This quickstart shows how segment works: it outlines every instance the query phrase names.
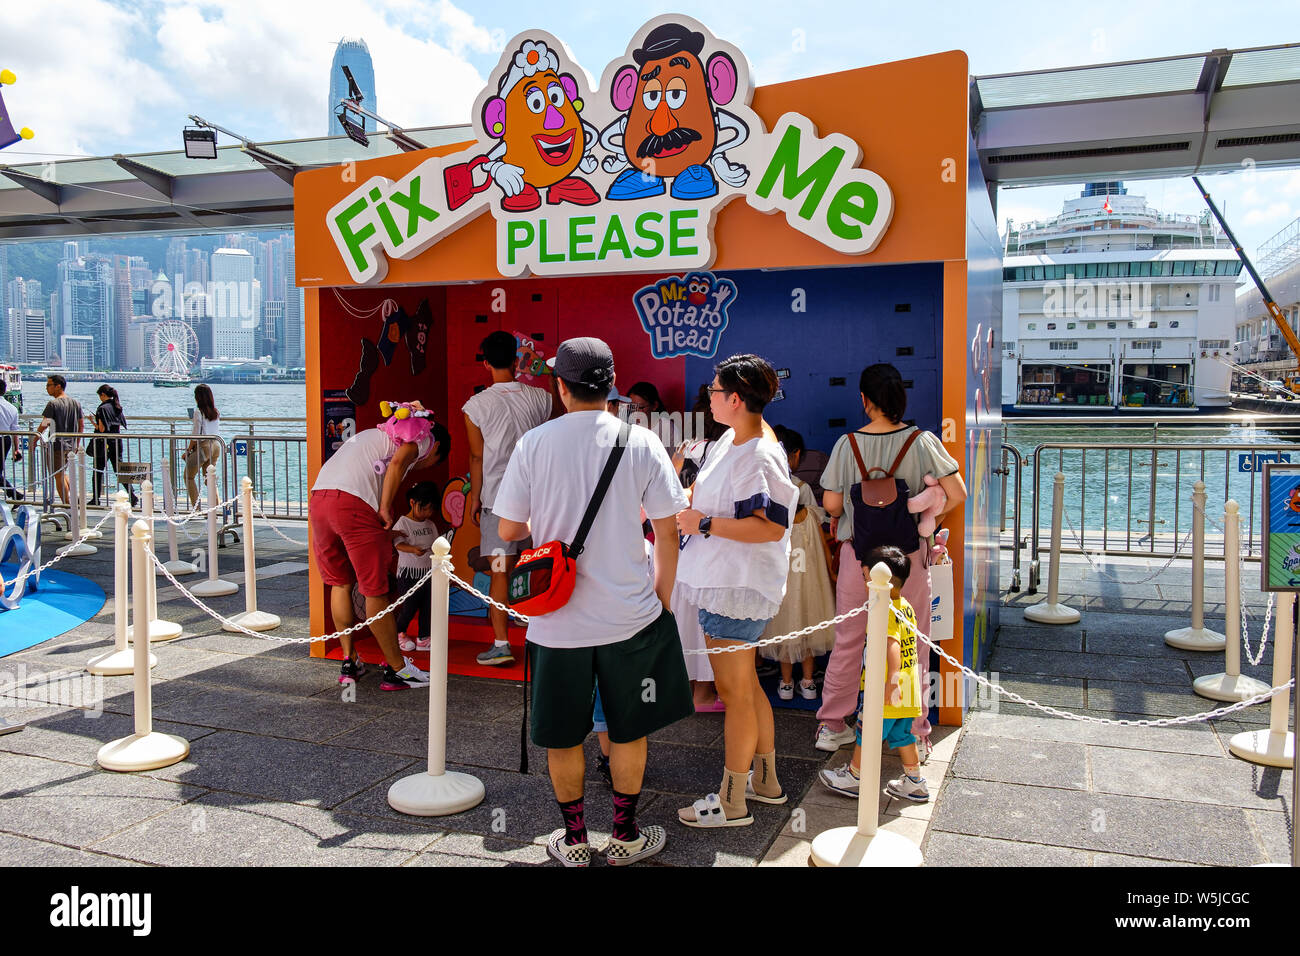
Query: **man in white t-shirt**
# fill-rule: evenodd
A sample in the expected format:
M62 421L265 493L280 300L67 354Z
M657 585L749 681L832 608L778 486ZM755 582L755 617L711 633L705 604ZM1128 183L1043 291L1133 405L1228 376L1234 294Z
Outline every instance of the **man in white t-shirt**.
M548 767L565 826L550 835L548 852L567 866L585 866L591 855L583 820L584 740L591 730L594 693L598 686L608 728L614 800L613 836L605 851L611 865L630 863L659 852L667 836L661 826L636 827L635 813L646 762L647 735L694 712L675 621L668 609L677 565L678 547L675 514L689 505L663 446L648 430L628 427L604 409L614 378L612 353L602 340L580 337L562 342L553 361L559 395L568 413L523 435L509 463L494 500L503 539L572 542L614 445L625 439L623 453L576 562L576 580L570 600L556 611L530 617L528 636L532 665L532 740L548 750ZM648 571L641 519L642 508L655 530L653 581Z
M471 397L462 407L470 456L470 494L467 513L480 523L480 557L489 562L490 596L503 604L506 600L508 572L514 567L519 549L518 543L504 540L499 536L497 515L493 510L498 487L517 442L524 433L548 420L552 414L553 402L550 392L514 381L518 344L513 335L504 331L495 331L487 336L480 345L484 368L490 373L492 384ZM478 656L478 663L493 666L514 664L514 658L507 639L507 614L489 606L489 615L495 638L493 646Z

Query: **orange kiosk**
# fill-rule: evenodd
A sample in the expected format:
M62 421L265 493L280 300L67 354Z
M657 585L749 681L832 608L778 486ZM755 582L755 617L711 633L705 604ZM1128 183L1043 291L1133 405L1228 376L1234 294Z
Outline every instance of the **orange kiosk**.
M420 399L454 436L449 462L424 475L444 488L441 528L450 528L458 575L469 580L477 530L463 510L469 465L459 407L485 381L477 346L488 332L501 328L521 338L521 374L545 379L544 359L564 337L597 334L613 347L619 386L653 381L670 409L688 409L716 360L738 352L757 352L777 366L783 387L766 418L801 432L808 448L829 452L838 436L864 423L856 382L863 366L884 360L898 366L908 386L908 418L936 433L963 467L969 501L947 518L955 603L948 653L979 670L997 623L998 555L989 502L998 500L1001 268L995 220L968 128L968 66L964 53L950 52L752 89L744 54L689 17L665 14L642 26L593 89L560 40L541 30L526 30L510 41L471 114L474 141L305 172L295 179L296 280L305 289L309 478L348 434L378 424L380 400ZM451 670L460 673L491 637L481 603L453 593ZM939 720L958 724L970 696L946 662L939 672ZM325 589L312 565L312 633L332 631Z

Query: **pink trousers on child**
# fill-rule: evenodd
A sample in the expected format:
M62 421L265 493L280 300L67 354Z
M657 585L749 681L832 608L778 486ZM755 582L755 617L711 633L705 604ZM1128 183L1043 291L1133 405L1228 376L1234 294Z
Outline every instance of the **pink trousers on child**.
M836 732L844 730L846 717L855 713L861 677L865 630L865 614L853 617L837 625L835 643L828 662L822 692L822 704L816 716ZM913 607L921 633L928 634L930 629L931 587L928 566L928 543L923 541L922 546L908 556L911 563L911 570L901 594ZM836 588L836 616L867 603L867 589L861 566L856 557L851 542L842 542L839 573ZM929 683L929 648L919 642L918 651L922 697L926 702ZM913 720L912 733L919 739L929 736L931 729L927 712Z

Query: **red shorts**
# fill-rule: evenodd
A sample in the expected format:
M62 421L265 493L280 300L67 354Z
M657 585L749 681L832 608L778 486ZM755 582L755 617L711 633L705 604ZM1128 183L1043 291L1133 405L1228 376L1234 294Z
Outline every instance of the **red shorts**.
M356 582L362 595L368 597L381 597L389 594L389 568L395 554L391 535L375 510L362 500L344 491L330 489L313 491L310 498L309 511L313 551L324 581L327 585L346 587Z

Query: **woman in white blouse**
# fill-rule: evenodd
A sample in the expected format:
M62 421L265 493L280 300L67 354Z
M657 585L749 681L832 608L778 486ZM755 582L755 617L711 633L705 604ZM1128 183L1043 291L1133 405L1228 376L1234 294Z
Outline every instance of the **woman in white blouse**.
M199 384L194 391L196 406L192 418L192 435L196 440L191 441L182 456L186 463L184 475L191 505L195 505L200 498L196 476L206 473L207 465L216 463L220 455L220 443L202 436L219 436L220 419L211 388L206 384Z
M789 477L786 455L761 414L779 387L775 371L765 360L753 355L736 355L719 364L710 389L710 409L715 419L728 428L707 458L692 488L692 507L678 515L679 532L684 536L674 601L695 607L708 648L744 648L710 656L716 687L725 706L723 779L719 791L678 812L681 823L695 827L735 827L753 823L746 800L779 805L787 800L776 776L774 724L771 706L756 677L753 646L781 605L788 575L790 529L799 493Z

